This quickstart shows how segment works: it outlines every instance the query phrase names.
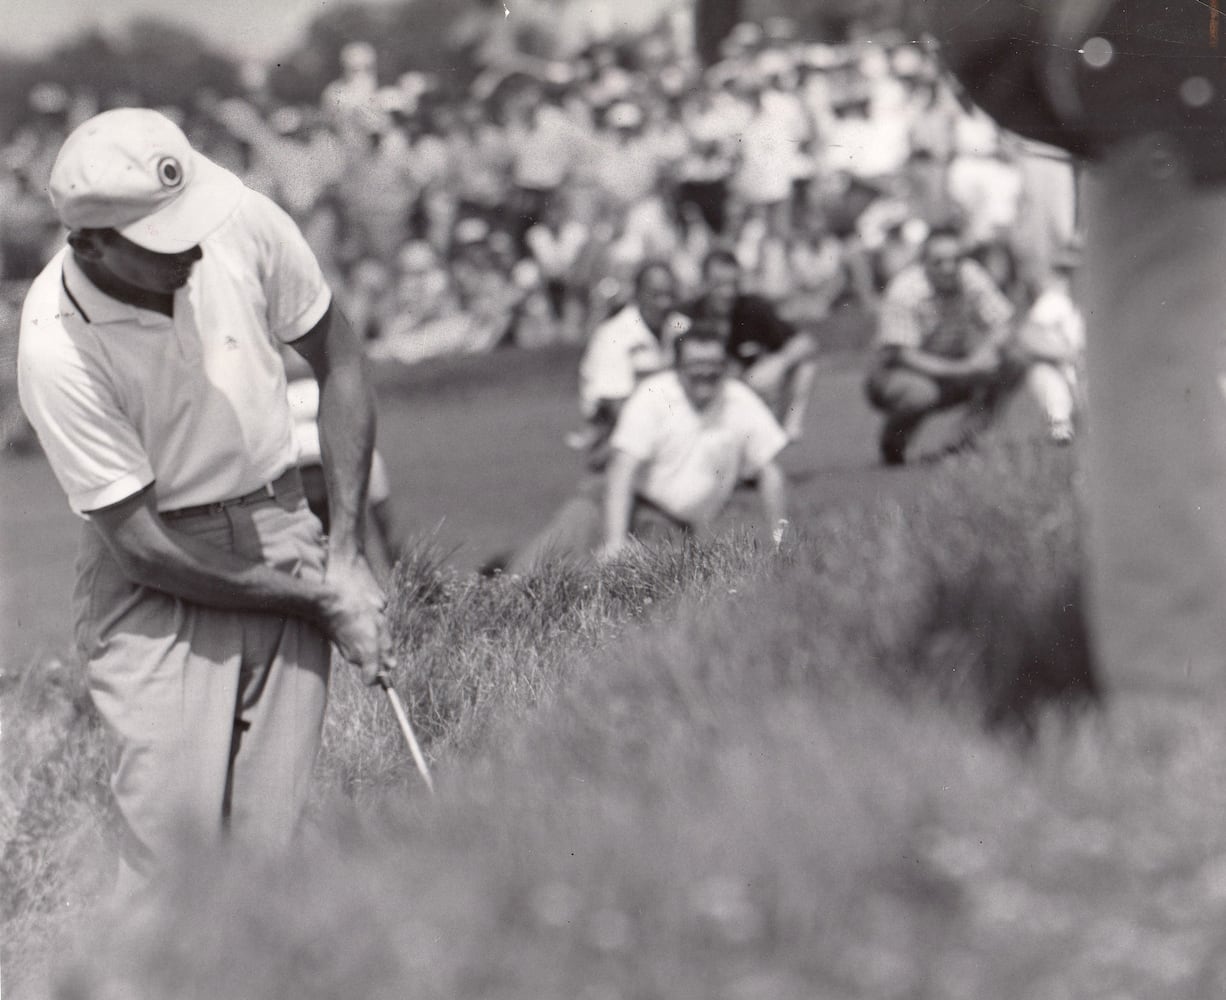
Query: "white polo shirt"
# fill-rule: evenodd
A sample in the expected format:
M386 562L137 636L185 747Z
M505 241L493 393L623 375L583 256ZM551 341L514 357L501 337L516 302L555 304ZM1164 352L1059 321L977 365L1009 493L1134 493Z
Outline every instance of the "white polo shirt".
M720 396L704 411L697 411L687 398L676 371L666 371L644 381L623 407L610 445L646 463L637 493L679 520L698 527L710 524L723 510L739 481L757 474L782 451L789 439L767 406L751 389L735 379L725 379Z
M650 330L636 305L630 304L601 324L593 331L580 365L580 394L581 408L586 416L591 417L601 399L623 400L630 396L641 379L667 368L671 362L671 351Z
M290 217L266 197L248 189L230 217L201 244L203 253L187 284L175 293L173 318L111 299L87 280L67 247L56 255L31 286L22 313L18 355L19 396L74 512L83 513L118 503L156 481L158 508L169 510L242 496L273 480L294 464L296 454L279 342L290 342L308 333L325 314L332 298L316 259Z

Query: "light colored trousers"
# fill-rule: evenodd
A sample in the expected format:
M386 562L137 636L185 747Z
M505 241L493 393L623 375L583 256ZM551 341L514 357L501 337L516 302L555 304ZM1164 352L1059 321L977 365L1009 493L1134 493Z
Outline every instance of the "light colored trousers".
M182 836L216 842L227 830L240 841L271 850L285 845L294 833L304 807L322 727L330 665L330 644L318 630L302 621L254 611L221 611L185 601L127 580L96 528L87 524L82 541L74 600L77 646L86 663L90 696L118 743L111 788L125 825L117 894L135 892L173 859ZM324 552L321 528L298 490L288 495L169 521L169 528L303 577L323 577Z
M1072 365L1057 365L1045 362L1035 362L1026 370L1025 383L1027 388L1039 406L1045 418L1052 423L1072 421L1077 401L1077 375Z

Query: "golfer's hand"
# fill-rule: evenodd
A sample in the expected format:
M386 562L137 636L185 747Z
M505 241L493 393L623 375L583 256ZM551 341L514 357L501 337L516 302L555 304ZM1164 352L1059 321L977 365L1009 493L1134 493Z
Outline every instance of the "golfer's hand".
M390 632L382 613L373 613L350 596L335 590L326 598L322 627L325 633L345 660L359 669L364 683L371 685L377 683L379 673L390 666L394 661Z
M330 559L325 579L331 597L326 603L325 630L345 659L360 669L364 683L371 685L377 683L379 673L390 665L394 658L390 633L384 613L387 599L364 558L357 556L350 558Z
M326 581L356 600L365 602L373 611L381 613L385 610L387 602L386 594L378 582L366 558L359 554L341 554L329 552L325 577Z

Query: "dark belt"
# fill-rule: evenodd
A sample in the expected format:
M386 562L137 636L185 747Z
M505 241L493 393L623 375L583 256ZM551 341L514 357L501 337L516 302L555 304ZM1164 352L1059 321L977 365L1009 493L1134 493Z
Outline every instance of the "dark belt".
M260 502L284 497L291 494L302 495L301 479L297 467L291 467L277 479L245 495L216 502L160 512L160 517L172 520L218 513L235 506L245 506Z
M682 520L637 492L634 497L635 507L660 517L672 526L685 532L692 531L692 526L687 522Z

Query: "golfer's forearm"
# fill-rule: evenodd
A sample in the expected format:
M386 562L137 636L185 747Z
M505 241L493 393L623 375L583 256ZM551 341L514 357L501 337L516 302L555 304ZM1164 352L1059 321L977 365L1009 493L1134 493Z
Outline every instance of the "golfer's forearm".
M362 529L375 427L374 406L364 375L357 375L343 369L330 375L321 392L319 425L322 457L329 500L330 520L330 548L335 551L362 552Z
M160 532L143 530L110 537L108 541L125 574L132 582L158 590L190 602L225 610L255 610L318 622L325 618L332 594L324 583L298 578L262 563L210 545L193 536L167 529Z
M363 358L355 357L331 370L321 382L319 420L320 440L330 511L329 548L335 552L363 552L363 534L362 529L375 431L375 408Z
M346 558L363 553L363 523L375 425L374 395L367 376L364 350L350 323L338 307L332 305L312 330L291 345L309 364L319 384L318 424L331 521L329 547L331 554Z

